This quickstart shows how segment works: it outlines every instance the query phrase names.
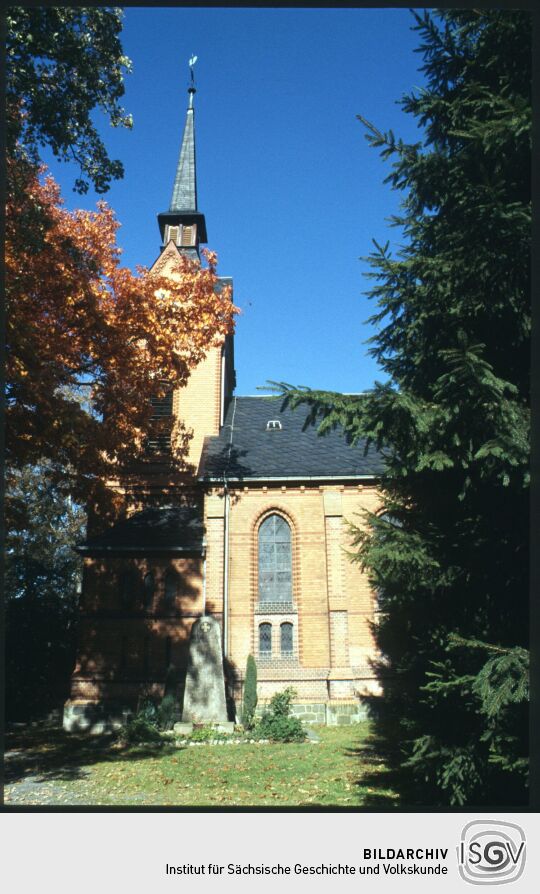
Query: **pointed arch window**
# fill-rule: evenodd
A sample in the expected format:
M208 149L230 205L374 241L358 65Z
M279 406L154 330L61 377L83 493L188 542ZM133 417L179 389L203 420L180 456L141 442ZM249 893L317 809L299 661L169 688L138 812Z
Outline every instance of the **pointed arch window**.
M292 565L291 532L290 526L284 518L277 514L272 514L266 518L260 526L258 536L258 590L260 603L292 603Z

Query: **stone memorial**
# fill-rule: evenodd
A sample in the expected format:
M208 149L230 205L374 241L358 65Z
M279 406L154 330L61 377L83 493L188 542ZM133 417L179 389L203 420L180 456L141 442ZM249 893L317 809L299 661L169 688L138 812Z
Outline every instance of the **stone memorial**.
M182 724L190 723L205 723L212 724L225 731L232 731L234 724L228 722L226 702L220 627L218 622L210 616L204 616L194 622L191 632L182 719Z

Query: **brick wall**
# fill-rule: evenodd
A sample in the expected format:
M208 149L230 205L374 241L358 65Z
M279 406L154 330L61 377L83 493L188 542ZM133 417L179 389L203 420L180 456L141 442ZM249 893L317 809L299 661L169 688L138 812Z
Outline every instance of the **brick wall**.
M203 614L203 569L200 557L150 560L110 558L106 560L86 559L85 566L77 661L72 678L71 700L123 700L130 704L143 695L162 694L168 666L173 663L181 674L187 663L187 652L191 627L195 619ZM126 605L120 578L127 572L132 573L134 582L131 603ZM145 596L144 577L150 571L154 577L154 592L151 600ZM171 573L176 581L174 596L166 600L166 579Z
M374 644L369 625L373 611L373 596L366 576L357 565L352 564L346 553L352 542L346 521L359 522L358 514L364 509L374 510L378 503L375 487L355 486L321 486L247 486L231 490L229 522L229 629L228 656L242 678L248 654L254 654L258 664L259 696L263 702L289 684L298 692L297 701L312 701L351 698L361 689L377 690L369 660L374 656ZM274 511L287 520L292 532L292 580L293 604L283 609L258 603L258 527ZM222 489L214 489L206 499L207 530L223 536L225 501ZM223 551L213 554L209 545L207 567L207 588L210 595L215 580L218 593L222 589ZM293 655L284 657L279 652L280 625L285 622L293 623ZM259 654L258 628L261 623L272 624L272 652L270 657Z

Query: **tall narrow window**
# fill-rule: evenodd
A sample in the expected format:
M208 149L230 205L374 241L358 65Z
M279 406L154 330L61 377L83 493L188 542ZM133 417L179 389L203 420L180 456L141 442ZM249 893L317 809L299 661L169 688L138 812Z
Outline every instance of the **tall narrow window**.
M163 418L172 416L173 408L173 390L169 389L163 397L151 397L150 401L152 408L152 412L151 419Z
M151 607L153 600L155 588L155 583L154 576L152 572L148 572L144 578L144 608L148 609Z
M259 654L269 656L272 650L272 625L269 623L263 623L259 625Z
M292 603L292 586L291 531L287 522L280 515L274 514L266 518L259 528L258 544L259 548L259 602L264 603Z
M293 627L292 623L286 622L280 625L280 650L282 655L291 655L293 651Z

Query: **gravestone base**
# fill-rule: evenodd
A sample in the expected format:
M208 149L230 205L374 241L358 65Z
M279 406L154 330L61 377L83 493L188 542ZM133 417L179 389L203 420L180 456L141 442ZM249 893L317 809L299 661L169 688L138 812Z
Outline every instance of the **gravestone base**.
M234 726L235 726L234 722L225 721L221 721L221 722L209 725L213 726L216 730L216 731L231 735L234 733Z
M234 722L224 721L218 722L202 722L196 726L200 728L210 728L218 732L230 735L234 734ZM176 735L187 736L191 736L195 725L191 722L179 722L174 724L173 731Z
M193 731L193 723L189 722L176 722L173 727L173 731L176 735L180 735L189 736Z

